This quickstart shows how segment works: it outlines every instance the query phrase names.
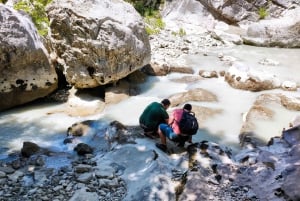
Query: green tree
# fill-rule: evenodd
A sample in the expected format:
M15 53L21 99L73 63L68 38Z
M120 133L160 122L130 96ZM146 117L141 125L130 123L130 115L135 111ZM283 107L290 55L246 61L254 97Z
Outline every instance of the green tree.
M152 1L146 0L126 0L124 1L128 2L133 5L136 10L143 16L152 16L154 13L155 10L156 12L159 8L161 1L161 0Z
M44 36L47 35L49 25L49 21L45 11L45 7L53 0L22 0L13 6L17 10L22 10L29 14L31 17L33 22L37 28L38 31L40 35Z
M148 35L157 34L165 27L165 24L162 19L159 11L159 7L161 2L160 0L152 1L153 2L146 0L126 0L124 1L129 2L144 19L145 24L146 26L145 28Z

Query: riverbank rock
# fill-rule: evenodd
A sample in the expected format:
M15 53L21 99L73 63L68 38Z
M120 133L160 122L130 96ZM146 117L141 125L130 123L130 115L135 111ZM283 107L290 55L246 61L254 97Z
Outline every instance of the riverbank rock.
M0 162L0 183L4 184L0 190L3 199L11 201L21 198L25 201L35 198L43 200L70 200L82 199L83 195L92 200L116 200L120 201L139 200L151 200L155 199L166 200L216 200L230 200L234 201L247 200L257 201L264 200L275 200L282 201L299 199L299 168L296 164L300 162L299 153L299 129L287 130L282 136L271 139L268 145L243 149L234 155L229 147L225 147L213 142L206 141L196 142L180 149L174 147L174 152L167 154L155 147L156 140L145 138L140 133L142 129L125 126L114 120L110 125L112 134L110 139L114 139L118 143L103 153L98 150L84 156L72 157L68 154L59 153L48 155L41 154L28 158L13 159L6 163ZM120 135L132 140L131 143L119 143ZM63 163L57 164L55 168L50 168L51 163L63 160ZM102 132L100 126L94 133ZM168 141L169 149L172 142ZM91 121L99 125L100 122ZM89 141L90 146L94 141ZM47 197L51 193L51 198ZM14 164L19 163L18 167Z
M274 47L276 46L288 48L295 47L299 47L299 10L300 2L291 0L283 1L266 1L248 2L243 0L233 1L225 1L203 0L199 1L193 0L175 0L173 1L166 1L162 10L162 16L167 23L166 27L170 29L175 33L181 29L188 33L194 32L201 33L207 32L214 38L219 40L226 44L248 44L256 46Z
M217 96L211 92L207 90L200 88L196 88L194 89L189 90L186 92L178 93L170 96L169 98L171 103L171 106L174 107L186 102L190 101L194 101L211 102L217 102L218 100Z
M54 68L50 63L48 57L49 56L37 33L36 28L28 17L13 9L2 4L0 4L0 81L0 111L6 109L32 101L39 98L44 97L54 91L57 87L57 75Z
M234 62L232 65L225 74L225 79L228 83L230 85L235 88L245 90L254 91L254 92L273 89L278 88L281 86L281 82L275 75L269 74L265 74L246 65L242 63L238 62Z
M261 146L266 144L268 139L259 137L260 135L256 132L263 132L265 136L276 135L277 132L279 136L280 131L287 129L289 129L289 126L297 126L296 118L298 118L297 113L300 109L300 100L296 98L287 96L282 94L260 94L257 98L253 105L246 114L241 128L239 137L240 141L242 147L246 147L247 145L251 145L252 147ZM282 120L280 125L273 126L272 129L262 131L260 129L262 125L261 122L267 123L272 121L277 118L281 118ZM288 111L294 111L294 113L288 113Z
M88 0L83 3L80 1L53 1L47 8L47 13L50 19L50 41L53 50L52 54L54 59L63 67L67 82L77 88L92 88L112 82L116 81L141 68L150 62L150 47L149 40L144 27L144 23L141 17L131 5L123 1L97 0L96 1Z
M262 20L256 23L249 25L247 32L247 36L243 38L245 44L248 44L258 46L273 47L296 48L300 48L299 30L300 32L300 9L299 7L295 9L286 10L282 17L275 19L270 19Z

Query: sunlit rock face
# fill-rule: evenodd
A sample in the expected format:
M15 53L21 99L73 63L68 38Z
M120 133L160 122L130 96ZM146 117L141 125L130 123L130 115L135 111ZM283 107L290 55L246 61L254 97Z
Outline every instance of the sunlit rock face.
M130 4L124 2L119 0L102 0L70 1L62 0L64 1L53 1L47 8L47 13L50 19L50 38L53 51L53 57L64 69L64 73L68 82L78 88L90 88L95 87L119 80L124 77L142 67L150 62L150 46L148 36L145 31L143 22L141 17Z
M229 69L226 73L225 75L225 79L228 83L230 85L235 88L244 90L255 91L260 91L278 88L280 87L281 82L275 75L271 74L261 73L258 71L253 70L249 67L241 63L237 62L235 62Z
M273 47L275 46L282 47L295 48L299 48L300 46L299 31L300 33L300 7L295 9L287 10L285 15L281 18L268 20L264 20L254 23L250 25L247 31L247 37L244 38L245 43L249 44L253 44L259 46L269 46Z
M57 75L53 66L50 65L47 52L42 44L35 28L31 21L25 16L10 8L0 4L0 84L0 110L6 109L29 102L38 98L46 96L57 88Z

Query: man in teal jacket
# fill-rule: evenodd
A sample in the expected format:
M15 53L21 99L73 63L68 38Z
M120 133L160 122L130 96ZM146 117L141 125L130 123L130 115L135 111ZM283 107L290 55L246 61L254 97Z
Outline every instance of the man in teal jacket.
M166 110L167 110L171 103L168 99L165 99L160 102L162 103L154 102L153 102L147 106L141 115L139 119L139 122L141 127L144 131L144 135L151 138L159 137L157 133L159 123L168 123L169 117L169 116Z

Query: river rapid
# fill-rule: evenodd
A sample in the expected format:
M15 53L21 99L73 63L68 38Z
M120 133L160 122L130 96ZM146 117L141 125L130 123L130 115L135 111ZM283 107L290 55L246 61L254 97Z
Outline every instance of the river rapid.
M228 83L224 81L224 77L203 79L192 83L185 83L175 82L173 78L180 78L187 75L179 73L172 73L165 76L151 76L147 78L146 82L139 86L140 94L129 98L113 105L106 106L103 112L83 117L77 116L70 116L62 112L52 112L63 110L67 104L56 104L34 103L25 105L0 113L0 159L5 159L8 155L20 150L24 141L30 141L54 151L71 152L73 148L62 144L67 132L67 128L76 122L91 119L100 119L106 122L117 120L126 125L138 125L138 120L139 116L145 107L152 101L159 101L176 93L183 92L195 88L203 88L215 94L218 98L218 102L191 102L192 104L210 108L221 109L223 112L205 120L200 120L200 129L196 136L194 136L194 141L210 140L235 149L239 149L239 141L238 137L243 121L243 116L251 107L257 96L264 93L280 93L299 98L300 96L300 90L294 91L284 91L279 89L257 92L246 91L232 88ZM237 61L241 62L262 74L273 74L281 80L295 81L299 87L300 81L300 49L287 49L254 47L241 45L232 47L222 48L210 48L205 50L205 54L202 53L194 55L182 55L180 59L188 66L193 68L195 72L194 76L198 76L199 70L220 71L229 69L227 65L220 61L219 56L220 54L233 57ZM272 121L259 121L255 133L267 142L271 137L280 135L283 128L288 127L289 124L300 112L290 111L280 108L273 108L276 112ZM85 104L89 107L93 107L95 100L82 100L78 99L79 104ZM267 59L274 61L277 65L263 65L259 63Z

